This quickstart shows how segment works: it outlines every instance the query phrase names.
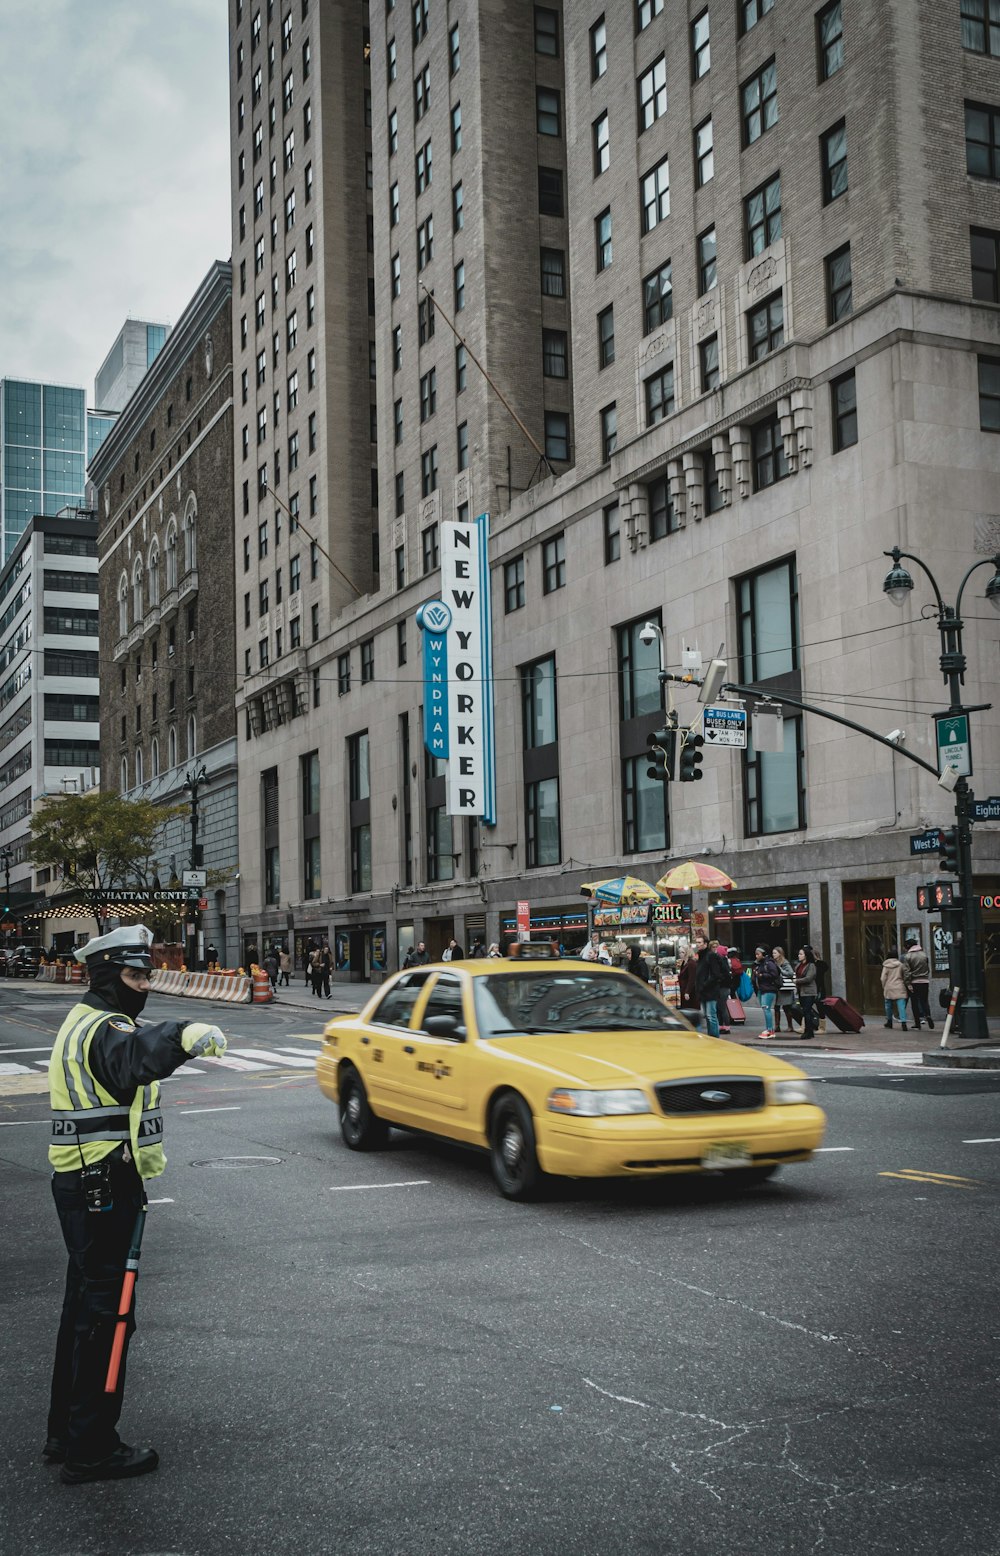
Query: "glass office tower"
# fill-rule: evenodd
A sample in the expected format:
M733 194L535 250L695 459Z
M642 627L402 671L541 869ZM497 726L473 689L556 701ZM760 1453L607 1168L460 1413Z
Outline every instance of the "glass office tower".
M0 524L2 528L2 566L33 515L53 515L66 507L81 507L85 500L86 465L114 419L87 413L84 389L5 378L0 380Z

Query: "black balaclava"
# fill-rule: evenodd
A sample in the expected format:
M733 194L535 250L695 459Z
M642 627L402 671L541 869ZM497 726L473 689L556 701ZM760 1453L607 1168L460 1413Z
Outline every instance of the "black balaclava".
M124 1014L134 1020L140 1015L148 999L148 991L138 991L128 986L120 977L121 968L111 963L103 963L90 971L90 988L100 994Z

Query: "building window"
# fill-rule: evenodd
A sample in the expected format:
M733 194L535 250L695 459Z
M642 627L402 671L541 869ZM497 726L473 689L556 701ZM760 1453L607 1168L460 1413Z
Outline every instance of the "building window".
M433 258L434 246L433 215L429 215L417 228L417 266L418 272L422 271L430 262Z
M590 52L592 80L597 80L607 72L607 33L605 19L603 15L590 29Z
M671 363L644 380L644 393L647 427L651 427L672 414L674 407L674 381L673 364Z
M644 753L624 758L622 764L623 836L624 848L627 853L665 851L667 844L667 797L668 785L647 776L648 754Z
M535 36L535 52L550 57L559 57L559 19L558 12L548 8L536 6L534 12Z
M449 57L449 70L450 76L454 77L460 68L460 37L459 26L457 22L450 30L448 35Z
M361 679L363 685L375 680L375 645L373 637L361 642L360 647Z
M668 158L664 157L651 171L641 178L642 232L647 234L669 215L670 207Z
M744 203L744 221L747 259L753 258L782 236L781 190L780 173L774 175L763 185L748 196Z
M740 33L744 34L751 30L764 15L773 9L774 0L740 0Z
M288 466L289 472L294 471L298 467L299 451L299 436L296 431L288 438Z
M548 778L525 784L526 862L528 869L557 864L561 858L558 778Z
M538 206L540 214L560 217L564 216L563 175L559 169L547 167L538 167Z
M338 655L337 666L338 695L347 695L351 689L351 660L349 651Z
M666 73L665 55L661 55L638 79L637 88L639 129L641 133L650 128L657 119L665 114L667 106Z
M662 711L663 702L659 678L660 662L659 641L643 642L640 636L644 623L650 618L659 626L658 613L653 612L617 628L619 683L620 719L624 722Z
M816 19L817 27L818 75L821 81L829 79L844 65L844 48L842 6L841 0L832 0L818 14Z
M650 25L654 18L662 12L664 0L636 0L636 31L640 32Z
M468 424L464 421L456 428L457 469L461 471L466 470L469 466Z
M543 578L543 594L550 594L564 587L566 582L565 535L561 533L543 543L542 552Z
M395 446L401 444L403 437L403 404L402 399L398 399L394 402L393 411L394 440Z
M467 355L465 345L460 343L455 348L455 391L457 396L467 388Z
M403 472L397 472L394 479L395 513L397 517L402 516L404 512L405 504L404 488L405 480Z
M714 178L714 141L713 122L710 116L695 128L694 136L696 187L702 187Z
M821 137L821 148L824 204L828 204L847 192L848 185L847 142L845 121L842 120Z
M755 424L751 430L754 487L755 491L764 490L790 475L777 413L776 414L766 420Z
M543 372L546 377L564 379L568 376L567 355L567 335L565 331L543 330Z
M741 92L743 135L744 146L748 146L756 141L770 128L778 122L778 112L775 62L773 58L742 85Z
M799 618L797 580L794 558L746 575L736 580L736 593L740 680L745 684L762 682L779 677L788 677L799 670Z
M456 314L465 308L465 272L464 261L459 261L454 270L454 305Z
M561 137L561 100L559 91L546 87L536 87L536 130L539 135L554 137Z
M550 461L569 462L569 415L563 412L547 411L545 415L545 455Z
M351 840L351 889L355 892L371 890L372 880L370 803L370 751L368 731L362 731L348 738L349 797Z
M438 466L437 445L433 445L430 449L424 451L421 455L421 491L422 497L427 497L438 488Z
M698 236L697 245L698 279L698 296L703 295L717 285L717 245L716 230L714 226Z
M692 77L696 81L707 74L711 65L709 12L706 8L691 24Z
M603 369L613 363L615 359L615 333L613 304L599 313L597 317L599 356L599 367Z
M647 334L672 318L672 294L671 261L667 260L660 268L643 279L644 334Z
M719 341L717 335L713 335L699 343L699 350L701 389L703 393L716 389L720 382Z
M973 176L994 181L1000 180L1000 110L986 106L965 102L966 165L968 173Z
M453 232L458 232L464 229L464 199L463 184L460 182L452 188Z
M982 229L971 228L970 233L972 296L979 300L995 303L1000 301L1000 290L997 285L1000 272L1000 233Z
M982 430L1000 433L1000 359L979 356L978 361L979 401L980 405L980 425Z
M718 470L714 454L708 450L703 457L703 474L705 505L705 512L712 513L719 511L725 506L719 480Z
M995 0L961 0L961 41L964 48L976 53L1000 58L1000 4Z
M602 516L604 561L606 566L618 561L621 556L621 545L619 504L617 501L604 507Z
M504 564L504 592L505 614L509 614L525 606L525 576L524 557L521 555Z
M609 169L610 163L610 145L609 114L605 111L592 124L594 176L599 176Z
M598 273L606 269L611 265L613 257L612 232L612 216L610 206L595 218L596 269Z
M851 372L831 381L831 403L833 430L833 449L835 454L858 443L858 431L855 372Z
M455 872L455 862L453 848L454 841L452 817L446 813L444 804L427 808L427 877L429 882L452 880Z
M427 140L417 151L415 159L415 173L416 191L418 195L424 192L432 183L432 140Z
M561 298L565 297L565 251L543 248L540 255L541 267L541 291L543 295Z
M423 530L421 538L423 571L425 575L437 569L439 560L438 525L434 523Z
M780 292L767 299L757 307L747 313L748 347L751 361L758 361L784 344L783 296Z
M417 74L414 81L414 107L415 121L419 122L430 108L430 67L428 63Z
M679 530L676 511L670 494L668 478L664 475L651 482L647 489L649 509L649 540L653 543Z
M418 341L421 346L425 345L435 334L435 308L431 297L426 296L418 303Z
M600 417L602 463L608 463L617 445L617 414L616 403L612 403L601 410Z
M746 836L761 836L804 829L806 822L806 801L804 781L804 758L802 738L802 718L783 719L784 749L780 752L756 752L750 736L744 756L744 823Z
M421 423L426 422L436 411L436 368L432 368L420 378L420 417Z
M852 278L850 246L846 245L825 259L828 312L828 321L831 325L852 312Z
M520 670L523 727L523 741L525 752L554 744L558 740L556 694L556 666L554 657L550 656Z

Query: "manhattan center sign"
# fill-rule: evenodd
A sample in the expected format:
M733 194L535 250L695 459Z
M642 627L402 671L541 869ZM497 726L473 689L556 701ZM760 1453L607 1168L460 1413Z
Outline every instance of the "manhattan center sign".
M490 826L496 821L496 795L492 627L488 552L489 520L486 513L469 522L445 522L441 529L441 598L422 604L415 617L423 636L424 696L424 744L430 756L447 761L447 814L481 819Z

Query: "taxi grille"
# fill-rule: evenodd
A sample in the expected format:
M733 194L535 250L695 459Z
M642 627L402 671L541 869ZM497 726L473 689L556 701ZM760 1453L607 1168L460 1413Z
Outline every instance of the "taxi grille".
M765 1104L765 1089L763 1080L749 1077L707 1077L703 1079L657 1083L654 1088L659 1105L666 1115L714 1114L762 1109Z

